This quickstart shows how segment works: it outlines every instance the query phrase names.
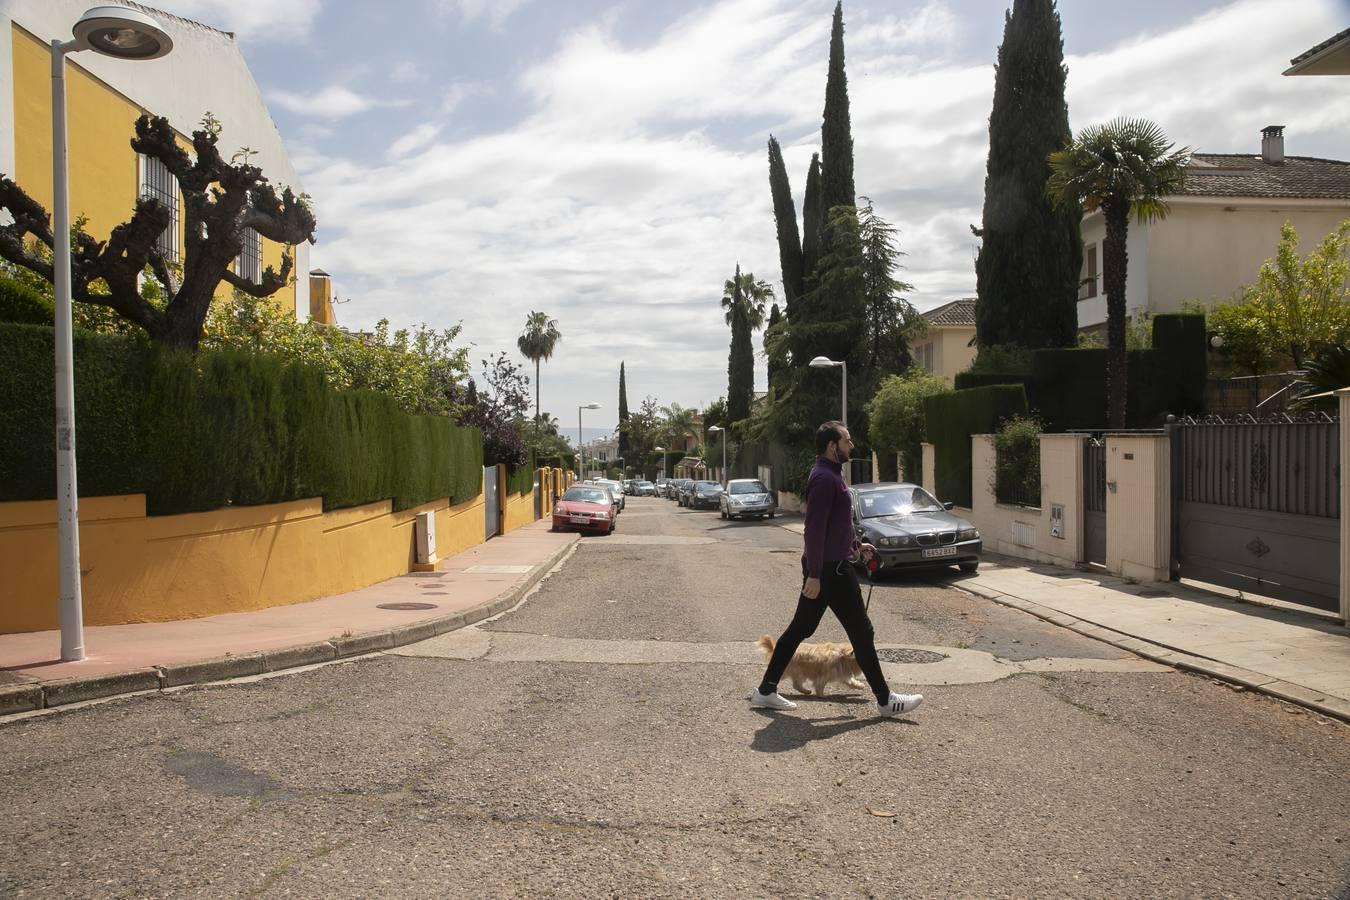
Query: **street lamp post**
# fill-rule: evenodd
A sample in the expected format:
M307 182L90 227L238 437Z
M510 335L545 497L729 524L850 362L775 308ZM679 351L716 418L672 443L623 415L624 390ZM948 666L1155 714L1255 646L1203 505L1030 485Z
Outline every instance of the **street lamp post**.
M584 479L584 450L582 440L582 410L585 409L593 410L601 408L600 404L594 402L578 406L578 480Z
M842 375L841 398L841 406L842 412L840 421L847 427L848 422L847 391L847 368L846 361L835 361L823 356L817 356L810 361L809 366L813 368L841 368Z
M720 426L714 425L707 429L708 433L721 433L722 452L723 460L722 475L721 482L725 489L728 479L727 474L726 452L727 450L725 430Z
M118 59L147 60L161 57L172 51L173 41L154 18L138 10L120 6L101 6L88 9L74 26L72 41L51 40L54 260L55 425L58 535L58 595L62 661L77 661L85 658L79 545L71 294L71 262L65 74L65 56L88 49Z

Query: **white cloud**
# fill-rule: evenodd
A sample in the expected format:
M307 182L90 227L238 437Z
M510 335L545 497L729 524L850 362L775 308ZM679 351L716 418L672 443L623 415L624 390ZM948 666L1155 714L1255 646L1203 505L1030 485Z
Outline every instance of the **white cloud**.
M685 15L649 43L631 47L601 25L564 35L555 54L526 69L519 84L532 104L530 115L503 132L451 138L422 122L393 143L387 164L364 168L349 160L311 155L298 163L325 227L313 261L343 279L353 302L340 310L345 323L367 326L385 315L398 323L465 324L465 337L486 352L511 351L528 310L543 309L559 320L565 338L543 373L543 407L566 420L570 408L596 398L607 407L586 424L612 423L618 363L626 358L630 405L648 394L690 406L724 394L728 336L718 305L720 286L737 263L776 285L779 275L764 144L770 130L781 139L799 206L809 154L818 146L829 24L820 4L791 0L727 0ZM974 292L972 224L980 219L994 58L954 63L947 56L960 30L944 2L930 2L910 16L861 21L847 46L857 185L898 228L913 299L924 309ZM1281 0L1243 0L1164 34L1130 38L1101 52L1069 57L1069 103L1075 128L1122 113L1154 117L1176 141L1215 152L1255 151L1261 125L1286 123L1290 154L1337 155L1350 115L1331 79L1282 79L1286 59L1338 30L1334 0L1308 0L1298 18L1280 14Z
M282 42L307 39L321 6L321 0L156 0L152 5L167 12L197 21L218 29L237 33L242 39Z
M278 90L269 93L268 98L270 102L301 115L326 119L340 119L366 111L379 105L375 100L355 92L341 85L331 85L316 92L308 93Z
M392 144L386 154L387 158L391 160L397 160L426 146L438 135L440 128L432 123L423 123L401 137Z

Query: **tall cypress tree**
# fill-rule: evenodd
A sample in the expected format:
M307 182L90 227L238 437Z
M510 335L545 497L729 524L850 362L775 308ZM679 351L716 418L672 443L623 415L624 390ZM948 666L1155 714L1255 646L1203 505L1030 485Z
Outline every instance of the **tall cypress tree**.
M1015 344L1030 348L1074 345L1076 340L1078 284L1082 262L1081 211L1075 204L1057 208L1047 197L1046 184L1050 174L1048 155L1067 146L1072 139L1065 95L1066 74L1060 18L1054 0L1015 0L1012 11L1005 13L1004 38L999 50L989 133L990 137L982 228L976 232L984 239L976 261L977 287L977 338L980 345Z
M842 0L837 4L834 12L830 46L827 82L821 134L822 138L821 200L823 217L827 220L832 209L840 205L854 205L855 199L853 145L844 55L842 4Z
M629 422L629 411L626 393L625 363L621 361L619 384L619 397L618 401L619 421L618 455L623 458L626 465L630 460L629 449L631 445L628 426Z
M802 263L804 291L809 289L820 254L820 232L823 221L821 205L821 170L819 153L813 153L805 187L802 220Z
M783 350L780 340L781 325L783 318L778 304L774 303L771 307L763 339L763 346L767 361L767 390L772 392L775 388L779 373L786 364Z
M790 184L779 145L775 138L771 135L768 140L769 177L774 210L781 271L786 306L790 309L801 295L803 288L802 248Z

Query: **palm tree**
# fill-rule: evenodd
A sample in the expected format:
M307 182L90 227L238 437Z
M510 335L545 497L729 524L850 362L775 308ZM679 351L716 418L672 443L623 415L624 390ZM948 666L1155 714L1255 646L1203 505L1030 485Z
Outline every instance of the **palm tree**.
M682 407L677 403L673 403L668 406L662 407L661 411L666 420L665 427L668 438L672 443L677 440L682 441L686 435L692 434L695 430L694 418L696 410Z
M1085 128L1069 146L1048 156L1051 172L1046 191L1055 204L1081 203L1087 212L1102 211L1105 225L1102 260L1108 319L1108 420L1111 428L1126 427L1127 358L1126 353L1126 295L1127 241L1130 213L1134 213L1140 224L1164 218L1170 210L1165 199L1181 190L1191 152L1189 148L1174 149L1164 132L1150 120L1119 118L1105 124Z
M555 320L549 318L546 313L530 311L524 330L518 339L518 347L524 356L533 361L536 367L536 432L540 413L539 384L540 363L551 358L556 345L562 337Z
M766 302L773 298L772 288L765 282L756 280L751 272L742 273L737 264L734 277L725 281L721 304L724 311L726 324L731 327L731 344L728 365L728 389L727 398L730 420L737 421L750 417L754 389L754 351L752 333L763 326Z
M734 326L738 318L753 332L762 327L764 322L766 303L774 298L773 288L767 282L756 280L751 272L741 273L738 265L734 278L724 281L724 293L721 299L721 304L725 314L725 323L729 326Z

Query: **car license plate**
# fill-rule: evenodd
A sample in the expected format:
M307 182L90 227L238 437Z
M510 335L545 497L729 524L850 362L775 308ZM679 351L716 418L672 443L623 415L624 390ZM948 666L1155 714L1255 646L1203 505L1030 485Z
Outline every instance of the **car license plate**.
M951 557L957 554L957 547L943 547L941 548L925 549L922 554L923 558L932 558Z
M587 517L581 516L575 516L571 517L571 524L590 524L591 520Z

